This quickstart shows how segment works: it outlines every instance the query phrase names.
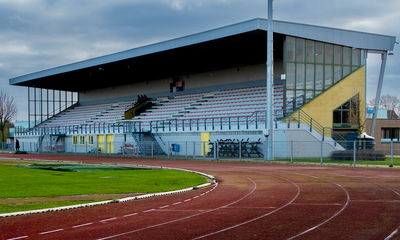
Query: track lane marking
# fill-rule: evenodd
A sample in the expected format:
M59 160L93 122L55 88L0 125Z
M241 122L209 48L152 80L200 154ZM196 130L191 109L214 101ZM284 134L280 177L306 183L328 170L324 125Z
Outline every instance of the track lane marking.
M247 177L248 180L254 184L253 189L246 194L240 198L228 204L212 209L204 211L203 212L176 219L162 223L157 224L149 226L134 230L122 233L109 236L103 238L99 238L96 240L104 240L118 237L126 235L144 230L153 228L184 220L192 218L198 216L215 211L222 209L237 203L241 201L246 198L252 194L253 194L257 187L256 183L251 179L252 178Z
M127 214L122 217L128 217L133 216L139 214L137 213L130 213L132 214Z
M24 236L17 237L6 239L9 240L15 240L27 238L29 237L26 235Z
M203 238L223 232L233 229L238 227L255 221L265 217L274 213L288 206L294 202L298 197L299 196L301 191L299 185L292 181L288 179L285 179L289 182L295 186L297 191L295 195L289 202L282 206L272 211L257 217L241 223L222 229L214 232L199 236L192 239L194 240Z
M346 201L342 208L329 218L322 222L302 232L287 239L287 240L291 240L296 238L309 232L310 232L323 225L330 221L344 211L347 207L350 201L350 196L348 191L341 185L336 183L332 183L340 188L345 192L346 196Z
M77 225L71 227L73 228L78 228L90 225L94 224L91 222L89 223L88 223Z
M39 235L43 235L57 232L65 230L61 228L59 229L57 229L44 232L39 233Z
M161 209L169 207L171 205L167 205L159 207Z
M181 202L177 202L175 203L171 204L173 205L177 205L183 203Z
M142 211L144 213L155 211L157 209L152 208L154 209L150 209Z
M394 230L391 234L384 239L385 240L390 240L391 239L399 232L400 226L398 228Z
M184 200L184 202L187 202L193 200L191 199L188 199Z
M116 220L117 218L118 217L114 217L106 219L105 219L98 221L104 223L110 221Z

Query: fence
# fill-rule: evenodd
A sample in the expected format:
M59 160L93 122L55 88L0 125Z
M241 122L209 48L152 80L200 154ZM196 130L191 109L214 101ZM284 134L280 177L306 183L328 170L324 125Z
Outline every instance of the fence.
M0 152L10 152L14 151L14 147L12 143L0 142Z
M179 141L167 142L160 144L156 142L152 141L136 143L137 142L106 142L99 144L56 144L51 145L47 142L43 142L41 147L37 142L22 142L20 150L35 153L48 153L79 154L97 156L101 156L105 155L110 156L145 158L195 159L222 160L237 160L264 161L264 155L267 142L263 141L253 141L223 139L209 142L193 141ZM293 163L305 163L324 164L328 163L354 165L360 164L375 165L386 165L400 166L400 142L391 142L383 149L373 149L373 142L345 141L334 144L324 141L317 142L295 141L274 141L274 161ZM12 150L3 144L3 148L6 152Z

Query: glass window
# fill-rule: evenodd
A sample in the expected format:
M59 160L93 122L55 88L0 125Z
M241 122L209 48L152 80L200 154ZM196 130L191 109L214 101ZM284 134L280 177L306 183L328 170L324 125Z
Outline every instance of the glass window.
M324 89L323 88L324 76L324 66L322 65L316 65L316 69L315 84L315 89L320 90Z
M92 136L88 136L88 143L89 145L93 145L94 143L94 137Z
M306 64L306 89L314 89L314 66L316 65L312 64Z
M343 47L343 65L351 65L352 56L351 55L351 48L347 47Z
M334 66L334 81L335 83L341 80L342 78L342 67L340 66Z
M325 64L332 64L333 62L333 45L331 44L325 44Z
M306 40L306 62L309 63L314 63L315 54L314 49L314 41L308 40Z
M286 102L286 107L287 111L291 111L293 110L294 96L294 91L289 90L287 91Z
M342 64L342 47L338 45L334 45L334 64Z
M295 64L293 63L287 63L287 67L286 82L286 87L289 89L294 89L295 87Z
M72 136L72 144L75 145L78 143L78 137L76 136Z
M81 145L85 144L85 136L79 136L79 144Z
M305 87L305 64L298 63L297 65L296 63L296 89L304 89Z
M314 91L306 91L306 102L308 102L314 98Z
M325 65L325 84L324 89L326 89L330 87L331 85L332 87L333 81L333 72L332 65Z
M305 40L300 38L296 38L296 44L295 55L296 62L304 62L305 60Z
M350 74L351 72L351 68L348 66L343 66L343 77L344 77Z
M296 97L295 102L296 106L294 107L298 108L301 107L304 103L305 95L304 91L296 91Z
M293 37L288 36L286 37L285 46L285 57L286 61L293 61L295 60L294 56L295 52L295 38Z
M353 49L352 52L352 65L359 66L361 65L361 50L359 49Z
M315 42L315 55L316 63L318 63L322 64L324 60L324 44L321 42Z
M382 128L382 138L385 139L399 139L400 135L399 132L400 134L400 128Z

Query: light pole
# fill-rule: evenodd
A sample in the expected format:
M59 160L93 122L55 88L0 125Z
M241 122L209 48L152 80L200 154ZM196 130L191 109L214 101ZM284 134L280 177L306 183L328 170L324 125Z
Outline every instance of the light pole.
M267 14L267 54L266 63L267 67L266 72L266 87L267 103L265 124L266 130L265 134L266 136L267 145L266 154L264 154L264 160L273 160L274 156L273 155L273 148L274 150L273 141L274 137L273 130L273 87L273 9L272 5L273 0L268 0L267 9L268 7Z

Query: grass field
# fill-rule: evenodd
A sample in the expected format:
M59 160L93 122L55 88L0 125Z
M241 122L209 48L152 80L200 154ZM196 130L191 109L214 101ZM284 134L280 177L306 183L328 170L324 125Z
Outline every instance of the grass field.
M24 168L8 164L0 164L0 213L15 211L19 211L69 205L85 202L90 202L109 199L111 194L145 193L169 191L198 185L207 182L206 178L196 174L173 170L121 170L91 171L71 172ZM97 195L96 199L85 196L85 199L80 199L68 201L62 199L66 196L75 196L77 195ZM104 199L98 198L98 194L104 194ZM36 201L40 198L40 202Z

